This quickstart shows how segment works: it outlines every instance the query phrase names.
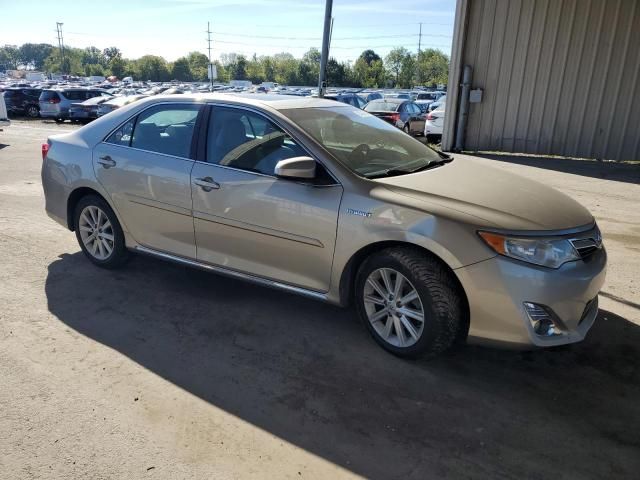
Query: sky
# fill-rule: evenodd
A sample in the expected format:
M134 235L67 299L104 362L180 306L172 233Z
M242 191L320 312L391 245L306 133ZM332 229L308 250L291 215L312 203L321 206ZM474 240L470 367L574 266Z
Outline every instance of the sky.
M126 58L136 58L146 54L160 55L170 62L192 51L207 53L207 21L211 22L212 58L217 59L223 53L270 55L286 51L298 58L311 47L321 48L325 0L112 0L99 2L86 0L0 0L0 44L45 43L57 45L56 22L63 22L64 45L83 48L92 45L102 49L112 46L118 47ZM355 61L363 50L371 48L383 57L395 46L403 46L415 53L418 48L420 23L422 23L422 48L437 48L450 55L456 0L333 0L333 28L330 55L341 61Z

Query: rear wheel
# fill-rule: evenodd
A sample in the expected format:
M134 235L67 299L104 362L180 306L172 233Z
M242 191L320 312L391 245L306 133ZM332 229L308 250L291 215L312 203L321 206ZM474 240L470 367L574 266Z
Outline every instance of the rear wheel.
M122 265L128 258L128 252L125 245L124 234L115 214L106 202L101 197L90 195L81 199L76 206L74 220L76 236L82 250L91 262L103 268L116 268Z
M37 106L33 105L29 105L26 110L26 115L31 118L35 118L39 117L39 109Z
M408 122L404 124L403 130L405 133L410 135L411 131L409 122Z
M367 259L360 268L356 280L356 302L359 315L378 344L393 354L405 357L434 356L447 350L455 341L463 324L463 300L449 270L436 259L415 248L408 247L386 249L377 253Z

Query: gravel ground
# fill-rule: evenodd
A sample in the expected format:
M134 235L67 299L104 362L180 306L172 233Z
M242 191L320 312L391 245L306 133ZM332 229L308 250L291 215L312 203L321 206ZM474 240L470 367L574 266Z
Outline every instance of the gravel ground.
M408 362L392 357L377 347L348 311L287 294L145 258L134 258L124 269L112 272L98 270L82 257L73 235L45 216L40 181L40 144L51 134L77 127L37 121L15 121L0 137L0 479L207 478L443 478L636 478L640 469L640 259L640 167L570 160L504 156L486 157L487 163L523 174L559 188L588 206L599 221L610 256L610 269L601 302L602 311L587 340L578 345L528 353L466 347L435 360Z

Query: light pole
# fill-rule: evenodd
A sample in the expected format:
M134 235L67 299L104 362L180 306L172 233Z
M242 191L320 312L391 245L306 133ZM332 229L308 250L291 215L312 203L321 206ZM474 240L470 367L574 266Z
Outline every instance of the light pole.
M320 69L318 87L318 95L321 99L324 95L326 87L326 69L328 60L332 18L332 0L326 0L325 14L323 36Z

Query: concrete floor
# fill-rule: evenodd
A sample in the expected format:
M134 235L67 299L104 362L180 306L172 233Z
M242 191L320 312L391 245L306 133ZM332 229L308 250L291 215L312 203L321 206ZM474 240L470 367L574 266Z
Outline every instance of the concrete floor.
M527 353L467 347L432 361L401 361L378 348L352 313L295 296L145 258L136 258L120 271L100 271L83 258L73 234L45 217L40 179L40 144L51 134L76 127L42 122L15 121L0 137L0 479L203 478L439 478L636 478L640 469L640 291L640 167L524 157L488 157L485 162L526 175L559 188L588 206L601 226L610 257L610 270L601 301L602 311L586 342L568 347Z

